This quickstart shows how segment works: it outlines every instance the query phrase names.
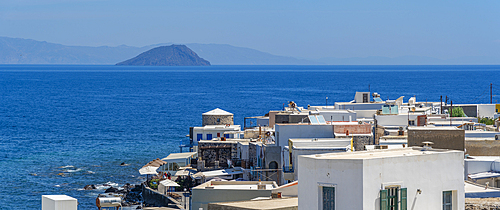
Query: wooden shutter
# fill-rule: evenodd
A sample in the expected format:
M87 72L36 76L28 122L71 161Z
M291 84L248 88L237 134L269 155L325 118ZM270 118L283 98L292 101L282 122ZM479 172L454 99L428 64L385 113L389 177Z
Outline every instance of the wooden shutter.
M400 200L401 208L399 209L403 210L407 210L407 188L401 188L400 190L400 194L401 202Z
M388 200L388 190L380 190L380 210L388 210L389 205Z

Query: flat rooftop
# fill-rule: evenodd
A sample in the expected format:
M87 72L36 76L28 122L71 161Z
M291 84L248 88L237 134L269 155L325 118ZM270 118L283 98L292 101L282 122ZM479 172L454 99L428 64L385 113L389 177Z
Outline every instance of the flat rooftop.
M194 127L194 129L199 130L205 130L228 129L240 129L241 126L239 125L228 125L230 126L222 125L206 125L202 127Z
M271 209L294 209L294 207L298 207L298 199L299 198L296 197L292 198L271 199L261 200L247 201L233 202L229 202L209 204L210 205L225 207L224 209L260 209L264 210Z
M463 130L454 126L411 126L407 128L409 129L407 130ZM448 123L449 125L449 122Z
M405 156L422 156L432 154L461 152L461 151L438 149L431 149L423 151L421 147L411 147L413 148L391 149L386 149L367 151L352 152L340 153L330 153L324 154L310 155L304 156L307 157L317 159L370 159L385 158Z
M193 188L194 189L224 189L243 190L258 190L259 181L209 181L204 183ZM260 183L266 187L265 190L270 190L274 189L278 187L274 181L261 181Z

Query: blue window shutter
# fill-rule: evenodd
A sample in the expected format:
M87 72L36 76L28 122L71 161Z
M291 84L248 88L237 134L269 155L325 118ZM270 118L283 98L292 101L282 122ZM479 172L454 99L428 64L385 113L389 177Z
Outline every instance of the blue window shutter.
M212 134L207 134L207 140L212 140Z
M388 197L387 199L388 195L388 190L380 190L380 210L388 210L389 208Z
M197 134L197 141L203 140L202 139L202 134Z
M400 191L401 203L400 201L401 206L400 210L407 210L407 188L401 188Z

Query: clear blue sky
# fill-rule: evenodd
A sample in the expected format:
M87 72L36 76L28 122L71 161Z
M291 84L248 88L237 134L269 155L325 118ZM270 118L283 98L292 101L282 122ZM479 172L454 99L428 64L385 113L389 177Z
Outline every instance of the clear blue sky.
M386 56L391 57L411 55L426 56L444 59L466 56L487 56L500 57L500 0L470 1L429 1L425 0L413 1L330 1L260 0L247 1L231 0L143 0L0 0L0 36L32 39L68 45L100 46L104 45L113 46L122 45L141 46L165 42L184 43L217 43L251 48L275 54L305 58Z

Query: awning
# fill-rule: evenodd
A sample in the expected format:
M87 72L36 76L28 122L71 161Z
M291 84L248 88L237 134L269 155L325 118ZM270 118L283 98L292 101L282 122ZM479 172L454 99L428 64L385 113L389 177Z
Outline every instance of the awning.
M188 176L196 173L196 171L191 169L183 169L185 170L176 171L175 174L172 175L176 176Z
M165 180L161 181L160 180L159 184L164 186L167 187L179 187L180 185L173 181L168 179Z
M164 158L160 160L166 163L167 162L185 162L185 160L189 158L193 158L196 156L197 152L187 152L185 153L172 153L165 158Z
M224 170L219 170L200 172L192 176L196 179L201 179L202 175L203 176L207 178L211 177L224 176L240 174L244 174L242 170L226 169L222 169Z
M158 158L156 159L151 161L145 165L144 164L143 168L148 166L159 167L167 163L168 162L163 161Z
M141 175L152 174L156 175L157 174L156 170L160 167L146 166L142 168L139 171L139 172Z

